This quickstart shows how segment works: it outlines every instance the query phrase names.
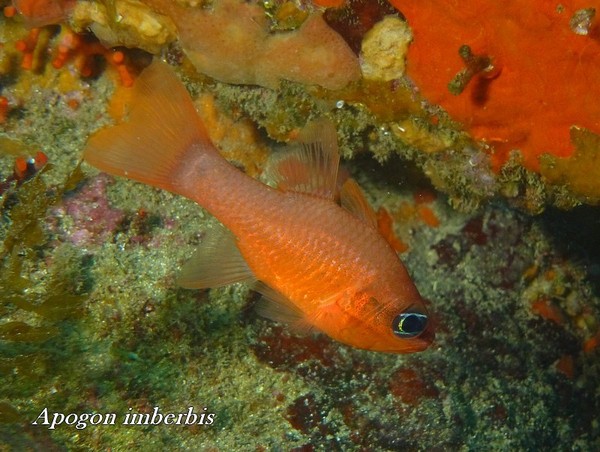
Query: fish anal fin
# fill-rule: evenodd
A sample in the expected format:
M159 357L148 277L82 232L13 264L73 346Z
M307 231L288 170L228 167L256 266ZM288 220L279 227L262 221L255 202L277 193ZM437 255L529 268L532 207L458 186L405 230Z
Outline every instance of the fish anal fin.
M131 103L128 118L122 123L102 129L91 136L84 150L84 160L102 171L115 175L122 176L188 196L189 194L181 186L181 172L186 170L200 154L216 152L196 112L187 90L169 66L156 59L151 65L146 68L136 80L132 89Z
M289 300L283 295L260 281L257 281L252 288L262 295L255 307L256 312L263 317L277 322L286 324L293 331L299 333L308 333L313 329L312 325L307 321L303 312L299 309Z
M336 193L337 177L339 165L339 156L336 129L330 120L323 118L322 119L309 123L300 133L298 142L287 150L272 158L267 169L267 176L281 191L291 191L309 194L328 199L334 199Z
M223 226L219 225L209 231L200 247L184 266L177 282L181 286L187 288L215 288L238 282L253 282L255 278L240 252L237 246L235 236Z
M340 192L340 202L342 207L366 224L371 226L376 229L377 227L377 216L368 202L358 184L354 179L348 178L343 185Z

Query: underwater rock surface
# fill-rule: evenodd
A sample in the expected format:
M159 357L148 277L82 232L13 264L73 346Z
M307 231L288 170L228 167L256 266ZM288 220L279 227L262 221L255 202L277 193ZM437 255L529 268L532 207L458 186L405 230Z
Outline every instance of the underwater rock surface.
M355 93L327 94L283 81L280 90L233 86L197 78L174 49L169 60L178 63L213 139L236 166L259 176L270 153L314 113L326 111L337 120L346 164L375 208L387 208L402 257L435 319L437 340L426 352L410 355L389 355L351 349L318 334L294 334L287 327L259 318L252 308L259 298L242 285L204 291L183 290L174 282L180 268L215 221L191 201L126 180L109 177L77 162L89 133L113 121L111 114L126 97L111 62L93 78L80 77L72 66L31 71L5 69L1 93L11 106L1 125L0 184L0 444L7 449L122 449L299 450L498 449L503 450L600 449L600 234L600 209L585 205L566 212L549 208L538 217L525 213L528 201L545 198L533 189L539 185L515 183L534 176L516 169L502 183L508 201L486 202L499 188L475 148L429 154L398 146L394 133L417 133L416 127L395 132L373 118L394 117L400 107L419 117L408 100L388 85L362 84L362 93L393 93L394 105L336 102ZM50 164L27 180L15 176L17 156L31 157L41 148ZM28 35L7 18L0 26L6 43ZM50 422L56 413L72 416L50 430L44 423L45 410ZM81 415L96 413L109 423L115 413L114 425L95 424ZM190 408L198 416L194 425L183 425ZM62 36L48 32L49 48ZM470 214L454 210L450 204L470 207ZM436 143L456 136L439 134ZM435 191L435 187L448 187L448 195ZM149 419L128 417L148 413Z

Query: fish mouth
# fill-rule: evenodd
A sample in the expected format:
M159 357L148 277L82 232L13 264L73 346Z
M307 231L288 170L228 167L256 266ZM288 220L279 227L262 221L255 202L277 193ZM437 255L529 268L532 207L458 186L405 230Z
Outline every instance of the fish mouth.
M429 324L424 331L414 338L401 339L397 337L394 338L396 346L391 346L389 342L387 343L387 347L371 348L370 349L385 353L406 354L414 353L423 351L430 347L435 339L435 331L431 324Z

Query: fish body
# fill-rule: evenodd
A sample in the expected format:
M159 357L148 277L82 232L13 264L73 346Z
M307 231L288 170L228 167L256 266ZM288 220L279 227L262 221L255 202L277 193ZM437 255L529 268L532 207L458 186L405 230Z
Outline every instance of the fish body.
M301 142L296 149L278 157L271 166L271 177L277 186L271 187L251 178L227 162L214 147L196 113L188 93L172 71L163 63L155 62L142 73L136 83L129 121L100 131L89 139L84 155L88 162L106 172L127 177L175 192L196 201L218 219L225 228L214 228L196 254L184 268L179 283L185 287L197 288L216 287L239 281L250 282L266 299L258 307L260 313L273 319L290 323L301 329L314 328L345 344L374 351L405 353L424 350L433 339L433 332L420 296L408 273L394 251L379 233L374 215L356 183L350 178L342 184L338 177L339 159L335 129L325 119L312 124L301 133ZM342 206L333 201L338 195Z

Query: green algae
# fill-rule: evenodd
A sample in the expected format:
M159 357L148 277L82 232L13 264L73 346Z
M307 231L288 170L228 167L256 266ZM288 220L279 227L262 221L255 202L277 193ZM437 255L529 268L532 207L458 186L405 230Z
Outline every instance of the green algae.
M61 335L67 326L66 322L78 317L87 294L81 293L76 282L80 272L75 269L79 266L78 253L66 246L51 250L53 265L49 267L43 260L48 249L48 237L44 230L44 222L49 208L56 203L65 190L80 180L81 174L77 169L59 190L50 191L44 180L44 173L52 170L49 164L30 180L3 193L1 211L4 221L2 227L2 244L0 282L0 365L4 375L13 376L3 380L1 398L8 396L11 401L26 394L31 394L38 390L40 379L44 377L47 369L52 367L52 352L51 340ZM2 402L0 417L3 423L23 423L25 418L24 412L8 402ZM34 271L39 276L33 277Z
M38 173L33 180L27 183L17 192L14 206L10 210L10 220L11 224L3 238L2 248L0 251L2 257L11 253L16 245L21 245L27 248L40 245L46 240L40 222L48 208L55 200L46 194L46 185ZM3 198L3 214L5 215L6 206L11 193L9 192Z
M72 285L72 275L61 267L61 272L51 271L47 278L44 295L32 296L32 292L37 283L26 275L34 268L39 267L43 248L47 246L48 237L43 228L47 210L60 199L65 190L81 180L81 173L77 167L61 189L50 192L43 178L43 174L51 169L51 165L47 165L30 180L24 183L13 191L6 192L3 198L2 215L8 219L8 224L2 228L2 247L0 256L3 266L0 282L3 311L7 311L6 305L10 305L17 309L33 313L50 321L58 321L70 316L81 303L82 296L74 294L69 289ZM21 322L10 322L2 325L2 338L29 341L40 341L52 335L48 332ZM54 255L59 264L68 268L72 257L66 252L57 249ZM32 303L32 299L39 298Z
M208 86L209 90L215 93L217 101L225 111L234 111L239 110L257 124L266 130L267 134L274 139L284 141L291 131L304 126L308 118L319 115L320 110L318 104L318 100L313 97L301 86L292 82L282 81L280 90L276 91L259 87L248 87L236 85L229 85L217 82Z
M12 322L7 322L1 325L0 326L0 340L18 341L23 342L42 342L57 334L57 330L52 328L34 327L24 322L14 321Z
M62 346L83 312L82 308L87 299L84 257L80 251L66 244L50 243L53 239L47 230L48 211L59 202L66 192L75 188L83 175L73 162L78 159L69 153L56 154L55 149L67 150L76 140L76 121L60 116L60 108L48 109L48 99L44 97L44 89L31 93L30 103L16 114L10 115L4 126L3 150L10 154L2 160L2 174L6 176L12 171L14 155L28 156L30 149L39 148L40 140L49 145L43 149L53 160L31 179L19 184L13 183L2 193L0 207L2 218L0 225L0 239L2 243L0 254L0 367L3 377L0 387L0 399L3 400L2 420L18 425L1 429L0 437L13 447L19 448L26 444L34 445L20 426L25 425L32 414L24 400L47 388L46 383L65 370L59 371L62 353L68 353L69 347ZM72 142L65 145L67 134ZM81 112L92 110L84 107ZM9 142L17 144L6 147Z
M8 403L0 402L0 423L4 424L11 423L17 423L23 421L22 417L17 410Z

